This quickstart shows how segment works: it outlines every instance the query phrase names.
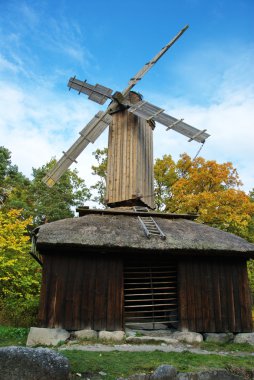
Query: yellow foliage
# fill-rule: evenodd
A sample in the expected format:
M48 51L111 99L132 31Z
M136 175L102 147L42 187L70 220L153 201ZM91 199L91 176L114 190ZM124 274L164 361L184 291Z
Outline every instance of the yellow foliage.
M155 167L155 175L156 185L155 190L157 198L156 202L160 209L162 204L165 211L180 213L191 213L198 214L197 222L206 223L210 225L236 234L246 238L250 238L249 234L251 221L254 215L254 205L249 196L239 189L241 182L237 172L230 162L226 163L220 164L215 161L207 161L201 157L192 160L187 154L183 154L176 163L172 160L171 156L163 156L163 160L156 160Z
M30 240L27 229L32 220L31 218L25 219L21 218L22 210L16 210L12 209L5 213L0 210L0 229L1 233L0 238L0 297L4 297L8 295L13 295L27 299L38 292L40 280L40 269L38 272L38 266L28 253L30 248Z

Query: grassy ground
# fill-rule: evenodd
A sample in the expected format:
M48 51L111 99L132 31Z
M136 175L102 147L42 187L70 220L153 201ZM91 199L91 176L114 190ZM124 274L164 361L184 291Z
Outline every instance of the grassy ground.
M187 352L179 353L172 352L168 353L156 351L152 352L122 352L116 351L99 353L101 352L67 351L60 352L68 358L75 373L80 374L85 377L91 377L91 374L103 372L105 376L101 376L106 380L112 380L118 377L126 377L135 373L150 373L157 367L162 364L169 364L175 366L179 372L194 372L214 368L223 368L242 375L247 379L253 379L254 373L252 373L254 365L254 357L238 357L224 356L216 354L204 355Z
M73 375L73 379L83 378L112 380L118 377L125 377L131 374L144 372L148 373L152 371L161 364L169 364L174 366L181 372L198 371L211 368L224 368L236 373L240 374L246 379L254 379L254 372L252 372L254 365L254 357L247 354L253 351L253 346L246 344L217 344L204 342L199 347L206 350L215 352L209 355L195 354L186 351L182 353L176 353L172 352L168 353L158 351L150 352L121 352L117 351L109 352L91 352L68 350L61 351L70 361ZM25 345L28 333L28 329L24 328L16 328L0 326L0 346L21 345ZM218 353L223 351L232 352L237 355L237 351L246 352L246 356L223 356Z

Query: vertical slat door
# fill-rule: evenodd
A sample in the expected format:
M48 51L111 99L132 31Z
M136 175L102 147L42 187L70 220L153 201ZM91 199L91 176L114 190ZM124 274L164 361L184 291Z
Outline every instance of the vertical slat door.
M177 303L177 272L175 264L155 262L150 262L146 260L144 262L126 261L124 267L124 317L126 326L131 324L142 325L152 324L154 329L159 324L165 324L172 327L176 327L178 322Z

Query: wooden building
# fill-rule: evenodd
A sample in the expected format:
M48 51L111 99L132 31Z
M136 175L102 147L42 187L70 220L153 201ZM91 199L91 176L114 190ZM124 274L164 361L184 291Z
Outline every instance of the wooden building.
M252 332L251 300L246 267L247 260L254 257L254 245L237 236L193 221L191 216L182 215L149 213L158 224L166 239L155 236L148 239L137 216L144 217L144 213L126 209L91 210L81 209L79 218L61 220L41 226L37 231L37 249L43 258L43 275L39 319L42 327L60 327L70 330L88 329L101 330L121 330L131 324L152 325L162 324L182 330L201 332Z

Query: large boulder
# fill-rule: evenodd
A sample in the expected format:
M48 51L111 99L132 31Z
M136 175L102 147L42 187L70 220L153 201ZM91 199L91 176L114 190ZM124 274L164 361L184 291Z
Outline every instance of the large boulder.
M33 348L10 346L12 347L6 347L0 348L0 380L69 380L70 368L68 360L61 355L47 348Z
M176 380L177 378L177 373L176 368L170 365L161 365L151 374L150 379L151 380Z
M47 346L55 346L69 339L70 335L70 333L63 329L59 328L43 328L31 327L28 336L26 345L29 346L36 346L40 345Z
M125 338L125 334L124 331L108 331L100 330L99 333L98 338L101 340L105 340L109 341L120 342Z
M73 336L78 339L82 340L83 339L96 339L98 338L98 334L97 331L89 329L83 329L85 330L80 330L73 332Z
M195 343L199 343L203 341L203 337L202 334L194 332L188 332L190 331L183 332L177 331L172 334L172 338L177 339L179 342L183 342L191 344Z
M236 335L234 339L234 343L247 343L253 345L254 345L254 333L240 333Z
M204 336L206 342L217 343L227 343L232 342L234 338L234 334L232 333L205 333Z

